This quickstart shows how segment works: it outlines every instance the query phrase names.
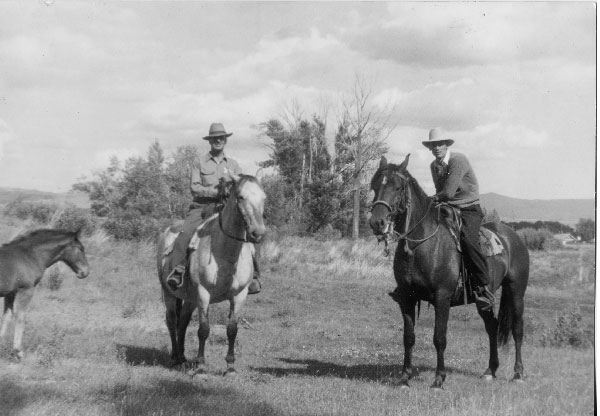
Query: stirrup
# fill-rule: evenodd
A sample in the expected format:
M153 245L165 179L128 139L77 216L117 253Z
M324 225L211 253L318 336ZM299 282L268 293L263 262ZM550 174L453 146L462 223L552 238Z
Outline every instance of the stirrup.
M398 288L397 288L392 292L388 292L388 294L395 302L400 303L401 298L400 295Z
M183 285L185 272L186 270L185 266L181 265L177 265L171 272L167 277L166 282L171 288L178 289ZM177 275L179 278L178 280Z

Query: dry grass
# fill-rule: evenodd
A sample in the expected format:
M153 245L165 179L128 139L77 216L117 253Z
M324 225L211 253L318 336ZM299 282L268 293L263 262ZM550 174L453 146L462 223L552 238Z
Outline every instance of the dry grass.
M514 359L512 349L502 352L498 381L484 384L478 377L487 364L487 342L482 323L473 307L454 308L451 313L446 361L449 373L444 392L429 391L435 369L435 350L431 342L433 334L433 309L424 304L418 322L414 364L421 370L409 391L401 391L393 383L402 363L402 326L398 307L386 295L393 287L391 258L382 257L382 248L373 241L322 241L291 237L265 242L263 249L263 292L248 299L238 337L237 353L238 377L226 378L219 375L225 369L226 338L223 332L227 307L224 303L211 307L212 332L206 350L211 374L206 379L190 378L186 373L168 368L170 347L155 268L154 245L149 242L133 244L111 241L99 235L84 241L93 273L85 280L77 280L70 271L61 270L62 283L56 291L43 284L34 298L24 337L26 357L20 364L11 361L7 340L0 349L0 408L3 415L310 415L322 414L357 415L578 415L594 413L593 348L542 347L540 339L554 323L554 318L577 300L585 326L593 321L593 282L574 280L573 263L592 268L589 251L533 253L531 286L527 293L525 363L527 378L526 384L509 384ZM186 345L188 359L196 353L196 320L190 326Z

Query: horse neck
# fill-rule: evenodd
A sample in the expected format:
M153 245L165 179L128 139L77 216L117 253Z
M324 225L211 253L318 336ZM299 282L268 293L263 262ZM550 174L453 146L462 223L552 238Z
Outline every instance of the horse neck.
M218 243L223 252L227 253L237 260L243 241L245 237L245 225L244 220L238 208L236 199L233 196L228 198L222 210L219 214L219 234Z
M413 227L416 225L415 231L416 230L424 228L428 222L436 221L434 211L430 206L431 202L427 195L420 187L412 177L409 181L408 190L410 193L411 202L409 223L409 227ZM425 215L428 218L424 218Z
M45 268L47 268L59 261L61 258L62 253L70 240L68 237L55 237L55 239L37 243L23 244L20 246L27 246L27 250L35 257L38 263Z

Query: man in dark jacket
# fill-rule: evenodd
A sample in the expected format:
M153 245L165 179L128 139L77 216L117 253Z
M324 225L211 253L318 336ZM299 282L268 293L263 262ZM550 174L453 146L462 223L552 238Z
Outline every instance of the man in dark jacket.
M227 140L233 133L227 133L221 123L213 123L210 127L208 136L202 137L209 142L211 148L209 152L198 159L191 169L190 187L193 201L184 223L183 228L175 241L171 255L171 264L175 266L167 278L167 283L174 289L182 285L186 269L188 245L195 231L204 220L216 212L218 191L217 186L221 179L230 180L232 175L237 175L241 173L241 169L235 160L226 156L224 150ZM253 282L249 286L249 294L259 293L261 289L258 267L258 247L255 248L254 265L255 273Z
M479 203L479 188L476 176L466 156L457 152L451 152L447 149L455 142L445 137L439 128L430 130L428 141L421 142L434 154L435 159L430 166L436 194L432 196L433 202L443 202L459 209L462 221L461 236L461 247L465 257L465 264L476 286L475 295L477 306L484 310L493 309L495 300L490 284L486 261L479 244L479 229L484 215Z

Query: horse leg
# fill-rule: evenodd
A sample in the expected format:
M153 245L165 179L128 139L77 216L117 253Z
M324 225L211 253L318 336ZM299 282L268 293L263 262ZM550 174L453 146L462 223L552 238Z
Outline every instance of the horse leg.
M435 310L435 324L433 341L437 354L437 365L435 378L431 388L436 389L442 389L446 376L446 372L444 359L444 355L447 343L447 325L449 316L450 304L450 296L438 293L436 297Z
M415 313L416 301L412 299L408 299L405 297L401 297L400 306L403 317L404 327L403 341L404 347L404 362L402 371L399 382L401 387L406 388L408 387L408 380L414 376L416 371L412 366L412 350L415 344L415 334L414 330L415 322Z
M524 373L524 368L522 362L521 350L522 346L524 332L523 329L524 325L523 321L524 305L523 296L517 296L513 296L513 314L512 333L515 344L515 356L514 375L511 381L523 381ZM514 291L511 292L514 295Z
M498 349L498 321L494 314L493 310L484 311L478 308L478 312L484 322L485 328L489 338L489 343L490 353L488 367L482 376L487 382L496 378L496 372L499 366Z
M228 348L227 354L225 359L227 364L227 368L225 374L226 375L235 373L234 362L235 364L235 342L238 330L238 324L236 310L236 304L233 299L230 303L230 310L228 318L227 328Z
M13 348L18 360L22 359L24 355L22 348L22 338L24 330L25 319L25 315L28 306L33 296L35 288L34 287L18 292L18 293L15 299L16 304L15 313L15 320L14 341Z
M177 353L180 358L181 356L182 362L186 362L185 355L185 344L186 332L194 310L196 306L192 303L184 301L179 301L178 304L180 307L178 310L177 333L177 337L178 349Z
M14 302L16 293L12 293L4 296L4 310L2 320L2 324L0 328L0 338L4 337L7 331L9 325L12 319L14 312Z
M196 361L198 365L198 372L203 372L206 370L205 365L206 365L205 358L205 345L210 333L210 327L209 323L208 314L209 307L208 302L204 305L201 305L198 307L199 325L198 333L199 345Z
M179 354L180 349L178 345L177 330L177 325L182 301L171 295L163 288L163 296L166 312L166 322L171 341L171 365L174 366L181 364L185 361L185 357L181 354Z

